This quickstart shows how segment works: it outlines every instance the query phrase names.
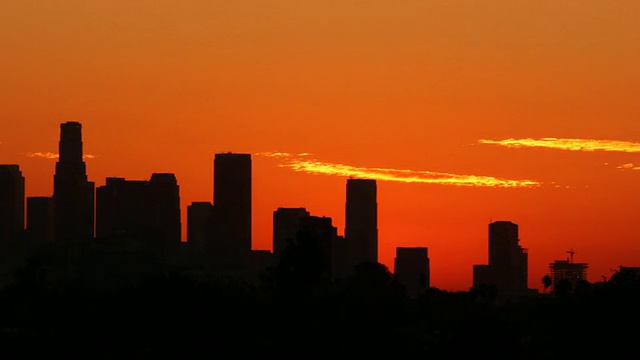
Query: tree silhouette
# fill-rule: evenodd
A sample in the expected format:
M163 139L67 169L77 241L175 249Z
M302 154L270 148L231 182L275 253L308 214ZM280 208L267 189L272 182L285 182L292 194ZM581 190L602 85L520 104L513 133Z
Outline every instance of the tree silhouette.
M545 293L547 290L552 284L553 283L551 278L548 274L543 277L542 277L541 281L542 281L544 288Z

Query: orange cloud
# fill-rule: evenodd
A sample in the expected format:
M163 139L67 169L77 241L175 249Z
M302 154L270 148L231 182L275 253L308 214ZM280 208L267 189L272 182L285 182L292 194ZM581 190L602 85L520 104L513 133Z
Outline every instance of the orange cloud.
M618 169L633 170L640 170L640 166L636 166L632 163L626 163L628 164L624 164L617 167Z
M634 142L611 140L577 139L565 138L548 138L534 139L530 138L520 139L515 139L511 138L503 140L495 140L481 139L478 143L485 144L490 144L514 148L525 148L530 147L556 149L574 151L601 151L622 152L635 153L640 152L640 143Z
M310 158L308 153L298 154L273 152L269 153L261 153L256 155L278 158L283 162L278 166L290 168L295 171L315 174L374 179L382 181L389 181L411 183L420 183L462 186L489 187L537 187L541 183L531 180L514 180L497 178L488 176L470 175L461 175L437 172L381 168L365 168L336 163L329 163Z
M25 156L32 157L48 159L56 159L60 157L57 153L45 152L29 152L25 154L27 155ZM92 159L96 157L95 155L88 154L84 154L83 157L85 159Z

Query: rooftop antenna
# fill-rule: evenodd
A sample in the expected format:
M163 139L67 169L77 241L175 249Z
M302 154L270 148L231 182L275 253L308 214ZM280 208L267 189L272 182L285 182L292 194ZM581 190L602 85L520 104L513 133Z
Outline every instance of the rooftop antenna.
M575 253L573 249L572 247L569 251L566 252L570 254L570 263L573 263L573 256Z

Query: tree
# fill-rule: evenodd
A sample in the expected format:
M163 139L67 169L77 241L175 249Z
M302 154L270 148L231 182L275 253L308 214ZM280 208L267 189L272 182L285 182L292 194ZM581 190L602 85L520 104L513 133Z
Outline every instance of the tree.
M552 285L552 278L548 274L543 277L542 277L541 281L542 281L544 287L544 291L546 292L548 288Z

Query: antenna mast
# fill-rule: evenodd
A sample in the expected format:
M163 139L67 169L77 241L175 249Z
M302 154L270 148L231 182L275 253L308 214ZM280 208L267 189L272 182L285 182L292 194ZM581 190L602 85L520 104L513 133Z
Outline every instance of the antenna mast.
M572 247L569 251L566 252L570 254L570 263L573 263L573 256L575 253L573 249Z

